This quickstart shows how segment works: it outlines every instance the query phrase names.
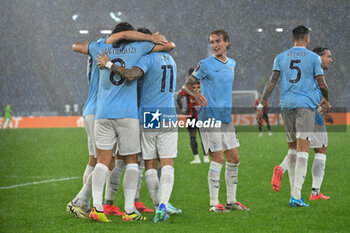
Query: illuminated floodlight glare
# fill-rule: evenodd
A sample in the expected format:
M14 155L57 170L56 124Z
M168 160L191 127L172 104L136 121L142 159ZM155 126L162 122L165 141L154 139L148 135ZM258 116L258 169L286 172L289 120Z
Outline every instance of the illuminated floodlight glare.
M103 34L110 34L113 32L110 30L101 30L100 33Z
M284 31L283 28L276 28L275 31L278 32L283 32Z
M117 14L119 16L123 15L121 14L123 13L119 11Z
M117 22L121 22L121 19L118 17L112 12L110 12L110 17Z
M264 30L262 28L258 28L257 31L258 32L262 32Z
M82 34L88 34L90 32L87 30L79 30L79 33Z
M78 18L78 14L74 14L72 17L72 18L74 21Z

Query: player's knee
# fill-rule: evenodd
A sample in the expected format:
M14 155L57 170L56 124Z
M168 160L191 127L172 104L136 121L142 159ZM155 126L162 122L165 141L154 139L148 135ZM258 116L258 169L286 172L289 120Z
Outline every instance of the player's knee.
M326 156L327 152L327 148L325 147L321 147L323 148L316 148L314 149L315 153L318 153L325 154Z
M297 142L295 141L293 142L288 142L288 145L289 149L297 149Z
M155 159L151 159L153 160L145 160L145 164L146 170L153 169L157 169L157 160Z

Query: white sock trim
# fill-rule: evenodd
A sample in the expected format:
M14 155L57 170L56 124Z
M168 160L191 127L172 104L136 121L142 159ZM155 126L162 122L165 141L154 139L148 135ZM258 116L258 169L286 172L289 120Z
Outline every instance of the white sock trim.
M315 154L315 159L320 159L318 160L326 161L326 154L318 153Z
M307 160L308 160L309 154L308 152L297 152L297 158L303 158Z
M288 154L297 154L297 150L293 149L288 149Z

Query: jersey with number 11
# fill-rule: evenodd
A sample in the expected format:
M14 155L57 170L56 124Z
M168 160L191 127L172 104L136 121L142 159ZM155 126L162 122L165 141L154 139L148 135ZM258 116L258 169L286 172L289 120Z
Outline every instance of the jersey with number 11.
M281 94L280 105L282 111L298 108L307 108L313 110L316 108L317 93L314 87L315 81L316 83L315 77L319 75L323 75L323 71L321 65L321 59L317 54L303 47L293 47L279 54L275 59L273 67L273 70L280 71L281 79Z

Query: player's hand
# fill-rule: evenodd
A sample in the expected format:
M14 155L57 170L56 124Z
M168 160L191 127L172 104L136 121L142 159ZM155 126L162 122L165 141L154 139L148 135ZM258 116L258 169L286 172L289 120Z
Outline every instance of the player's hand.
M105 68L106 63L109 61L110 61L110 59L106 52L104 50L103 55L105 56L100 56L102 55L98 54L98 58L96 60L100 62L98 63L97 64L98 66L100 70L101 69Z
M321 113L328 113L330 111L331 107L330 102L325 100L322 100L320 104L320 105L322 108Z
M157 33L152 34L152 41L154 44L158 44L163 45L167 44L168 41L167 40L165 36L159 34L159 32L155 32Z
M324 113L323 115L322 113L323 119L324 117L325 122L333 124L334 123L334 119L333 118L330 114L326 113Z
M204 96L197 92L195 92L194 95L195 100L199 103L198 104L204 107L206 107L208 103L206 98Z
M259 125L262 125L263 123L263 109L257 109L256 112L256 119Z

